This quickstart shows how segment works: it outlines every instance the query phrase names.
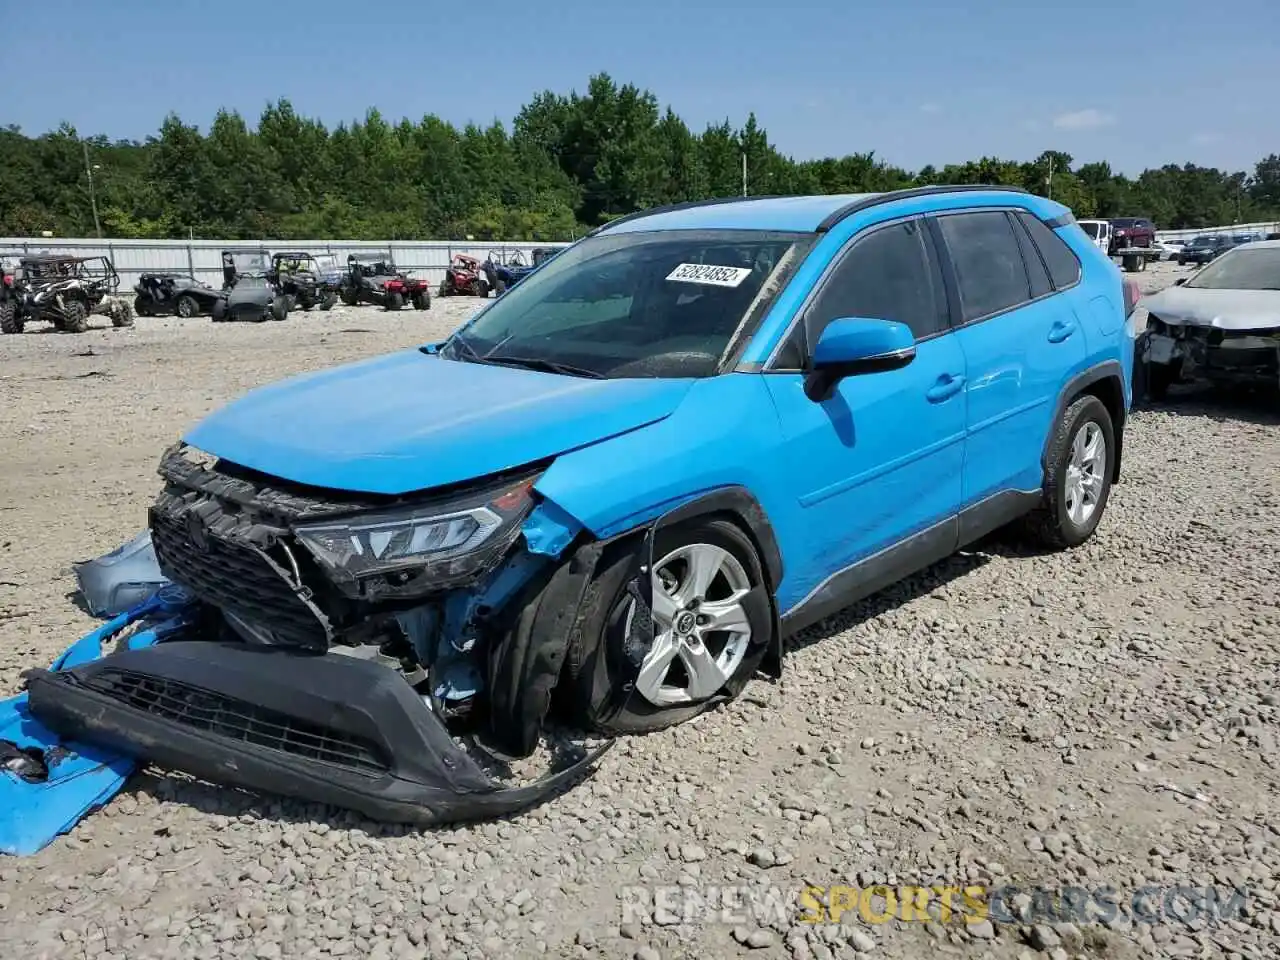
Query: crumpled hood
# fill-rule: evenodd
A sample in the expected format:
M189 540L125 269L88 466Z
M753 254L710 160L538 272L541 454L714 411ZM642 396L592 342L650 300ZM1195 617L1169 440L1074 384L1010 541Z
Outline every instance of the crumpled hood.
M1146 298L1140 303L1161 320L1169 324L1219 328L1225 330L1250 330L1280 327L1280 291L1238 290L1212 290L1174 286Z
M692 380L658 379L596 380L444 359L413 349L295 377L254 390L200 421L183 439L203 451L253 469L299 483L334 489L381 494L400 494L446 485L525 465L653 423L671 415L690 388Z

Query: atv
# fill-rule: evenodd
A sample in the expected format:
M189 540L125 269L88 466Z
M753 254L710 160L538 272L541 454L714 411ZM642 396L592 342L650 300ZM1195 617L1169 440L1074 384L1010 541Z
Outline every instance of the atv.
M23 255L19 254L0 254L0 334L21 333L25 320L25 286L17 272L17 264Z
M353 253L347 257L347 273L342 279L338 292L344 304L354 306L360 303L370 303L394 309L400 308L390 306L391 298L386 289L387 281L405 279L405 275L398 270L389 250L385 256L379 255L375 258L363 258Z
M439 297L455 295L467 295L487 298L490 287L478 259L464 254L455 254L446 270L445 276L440 285L438 292Z
M527 264L519 250L509 255L491 251L488 258L482 266L490 288L491 287L499 297L508 289L516 284L536 268Z
M5 298L0 308L0 329L7 333L21 333L26 323L35 320L51 322L58 330L77 333L87 331L89 317L95 313L109 316L114 327L130 327L135 322L131 306L114 296L120 281L111 260L106 257L75 257L64 255L41 255L21 258L6 288Z
M142 273L134 287L135 297L132 309L140 316L152 316L173 315L185 319L212 313L219 302L225 300L226 293L187 275L167 273Z
M406 302L410 302L416 310L430 310L431 298L429 283L424 279L405 276L397 276L386 281L384 285L385 297L384 307L388 310L399 310Z
M323 311L331 310L338 300L338 289L340 274L330 264L328 269L313 255L307 252L278 252L272 255L270 271L281 291L289 298L291 307L298 307L306 312L316 305Z
M282 321L287 318L290 308L290 298L282 291L273 274L270 260L265 251L222 251L222 258L225 297L214 304L212 319L216 322L231 320L245 320L260 322L270 319Z
M550 259L560 252L560 248L537 247L532 250L532 259L534 267L541 266L545 261Z

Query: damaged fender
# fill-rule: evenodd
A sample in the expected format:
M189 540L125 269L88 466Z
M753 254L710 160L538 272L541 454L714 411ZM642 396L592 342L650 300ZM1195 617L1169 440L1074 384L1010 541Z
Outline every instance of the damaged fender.
M28 692L0 701L0 853L23 856L36 853L116 794L136 767L132 758L92 742L63 738L31 713ZM81 638L54 661L47 672L54 674L99 660L105 647L118 639L123 648L136 651L153 645L182 624L181 610L189 599L178 587L169 587Z

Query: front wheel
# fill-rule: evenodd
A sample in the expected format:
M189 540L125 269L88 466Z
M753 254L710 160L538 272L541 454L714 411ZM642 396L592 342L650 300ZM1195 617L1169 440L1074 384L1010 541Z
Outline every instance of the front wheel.
M570 650L568 667L577 719L593 729L610 734L640 733L662 729L696 716L715 703L738 696L757 670L769 645L773 620L762 566L750 539L731 521L707 518L660 529L653 543L652 626L645 622L642 606L627 588L635 558L624 550L610 562L606 554L593 592L598 599L582 629L580 649Z
M147 299L141 296L136 296L134 302L134 311L137 316L151 316L151 306Z
M425 290L414 295L412 303L415 310L430 310L431 302L429 294Z
M340 292L340 300L347 306L353 307L357 305L358 301L358 294L353 289L344 287Z
M288 297L284 295L279 295L274 298L270 307L270 318L276 321L282 321L286 319L288 315L290 306L290 302Z
M176 302L176 312L178 317L184 319L189 319L195 316L199 313L199 305L193 296L187 295L181 295Z
M78 300L71 300L66 302L63 310L64 318L60 328L67 332L78 333L86 332L88 328L89 311L85 303Z
M1166 399L1170 387L1178 378L1180 363L1146 363L1145 368L1145 387L1147 397L1154 401L1162 401Z
M398 311L403 307L404 299L400 293L394 293L387 294L384 307L387 311Z
M328 312L334 307L338 299L336 294L331 291L326 291L322 296L319 304L321 312Z
M1027 517L1027 529L1034 539L1053 550L1079 546L1093 535L1107 504L1112 480L1112 459L1116 447L1113 421L1105 405L1094 395L1083 395L1075 400L1064 412L1056 425L1050 442L1041 505Z

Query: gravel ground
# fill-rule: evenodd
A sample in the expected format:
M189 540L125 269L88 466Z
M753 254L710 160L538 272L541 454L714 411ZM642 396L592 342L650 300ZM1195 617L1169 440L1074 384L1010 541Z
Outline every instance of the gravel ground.
M782 683L754 682L739 702L675 730L618 743L591 780L529 815L470 828L421 832L380 826L337 810L240 794L149 769L105 808L34 858L0 860L0 956L35 958L524 957L1037 957L1280 956L1280 813L1276 741L1280 676L1280 417L1267 404L1182 390L1167 407L1136 412L1127 435L1125 474L1095 539L1074 553L1038 557L1000 540L954 558L813 629L794 644ZM16 691L21 669L44 664L93 622L73 604L70 561L103 553L137 532L157 485L156 456L187 424L248 388L296 372L422 342L447 332L476 305L453 299L423 314L358 307L254 326L142 319L132 332L97 328L80 337L35 333L0 340L0 690ZM1016 922L866 922L853 910L839 923L798 923L801 907L768 910L764 894L793 898L804 884L1110 885L1123 901L1144 885L1247 886L1245 909L1231 921L1029 925ZM671 885L715 900L718 888L750 888L739 910L679 913ZM1170 283L1178 268L1162 264L1139 277L1150 290Z

